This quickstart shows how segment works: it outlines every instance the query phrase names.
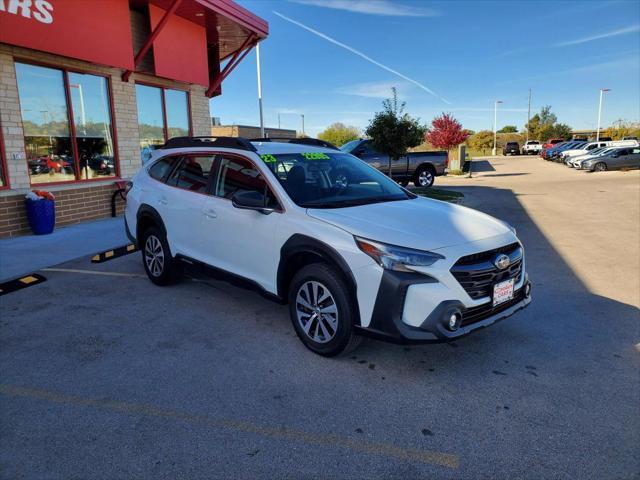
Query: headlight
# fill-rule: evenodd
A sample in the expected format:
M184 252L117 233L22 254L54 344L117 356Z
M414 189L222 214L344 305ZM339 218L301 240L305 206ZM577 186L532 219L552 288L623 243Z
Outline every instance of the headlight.
M410 266L419 267L423 267L432 265L438 260L446 258L439 254L431 252L418 250L375 242L357 237L354 237L356 243L360 249L362 251L373 259L377 264L386 269L403 272L413 272Z

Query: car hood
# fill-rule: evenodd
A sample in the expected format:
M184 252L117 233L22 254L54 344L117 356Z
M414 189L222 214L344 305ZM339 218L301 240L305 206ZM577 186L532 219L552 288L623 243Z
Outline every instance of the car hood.
M390 244L425 250L433 250L463 244L510 233L510 229L504 222L472 209L444 202L419 197L411 200L378 203L353 207L334 209L307 209L308 215L331 224L357 236Z

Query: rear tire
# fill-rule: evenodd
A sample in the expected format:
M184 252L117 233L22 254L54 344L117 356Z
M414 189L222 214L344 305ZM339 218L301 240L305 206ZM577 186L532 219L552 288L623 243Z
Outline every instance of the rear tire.
M315 263L304 267L296 273L291 283L288 296L290 315L295 331L304 345L315 353L329 357L352 351L361 343L362 337L354 333L355 315L355 304L344 279L331 266L320 263Z
M181 272L181 267L178 261L172 257L165 234L160 228L153 226L148 228L143 232L140 245L144 268L150 280L156 285L163 286L175 283L179 277Z
M432 167L419 167L415 173L413 182L416 187L428 188L432 186L434 182L435 178L435 172Z
M594 167L594 171L599 172L603 172L607 170L607 165L603 162L598 162Z

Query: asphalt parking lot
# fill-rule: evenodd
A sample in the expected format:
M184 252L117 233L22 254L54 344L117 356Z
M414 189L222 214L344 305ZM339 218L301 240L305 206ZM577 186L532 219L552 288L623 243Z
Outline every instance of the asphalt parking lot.
M474 178L437 178L437 186L463 191L466 204L495 215L514 225L525 246L534 299L531 306L512 318L450 344L401 346L369 341L346 358L326 359L307 351L295 335L286 308L244 289L194 271L179 284L168 288L155 287L146 279L138 253L95 265L86 257L41 272L47 282L0 297L0 477L5 478L98 478L111 479L152 478L452 478L559 478L628 479L640 477L640 277L640 171L585 174L529 156L479 161Z

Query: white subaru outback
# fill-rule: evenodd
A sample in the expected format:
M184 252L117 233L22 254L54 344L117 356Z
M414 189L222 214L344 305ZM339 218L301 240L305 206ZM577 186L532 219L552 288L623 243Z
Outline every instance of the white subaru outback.
M363 335L398 342L436 342L454 339L507 317L530 304L531 287L525 269L524 251L512 226L475 210L414 195L356 157L329 147L315 146L312 140L285 142L252 142L239 138L183 137L172 139L155 153L128 186L125 224L128 236L141 250L145 270L153 283L164 286L177 280L184 262L203 264L244 279L281 302L288 303L293 327L304 344L319 355L332 356L354 348Z

